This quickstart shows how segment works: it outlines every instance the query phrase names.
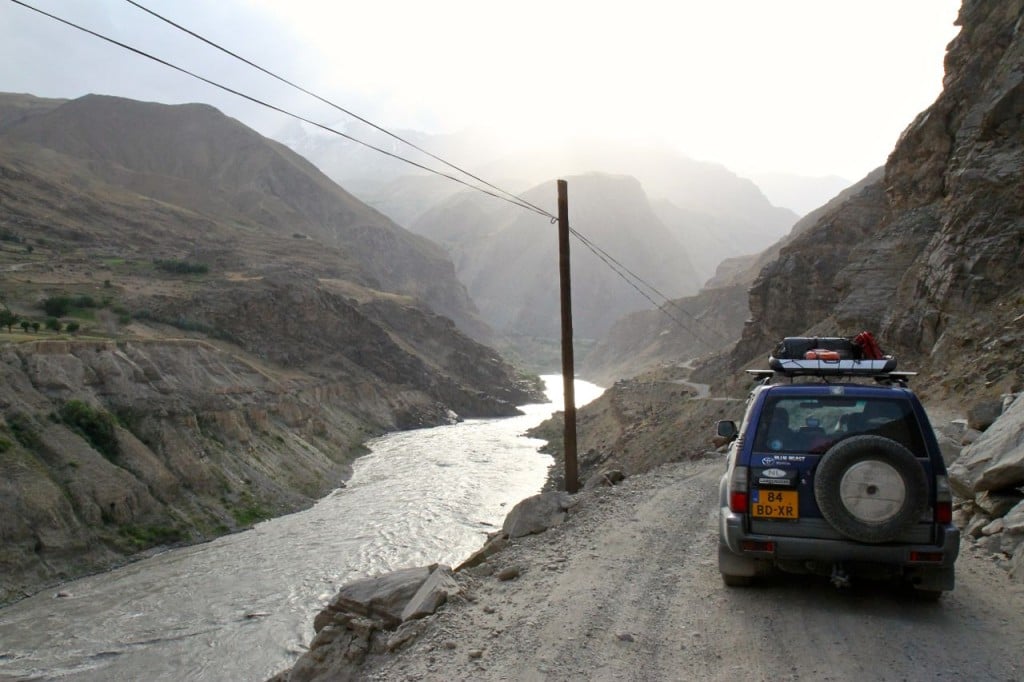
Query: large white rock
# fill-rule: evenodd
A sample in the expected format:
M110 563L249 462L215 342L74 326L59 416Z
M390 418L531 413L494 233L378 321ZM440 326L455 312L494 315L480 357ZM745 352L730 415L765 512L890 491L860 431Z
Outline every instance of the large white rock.
M999 419L995 421L979 439L964 449L960 456L949 468L950 482L957 494L968 499L978 493L990 490L1003 490L1021 485L1024 481L1024 397L1019 396Z
M573 504L572 499L567 492L561 492L551 491L532 496L523 500L514 507L506 517L503 526L503 533L510 538L514 538L545 531L549 528L560 524L565 518L566 512Z

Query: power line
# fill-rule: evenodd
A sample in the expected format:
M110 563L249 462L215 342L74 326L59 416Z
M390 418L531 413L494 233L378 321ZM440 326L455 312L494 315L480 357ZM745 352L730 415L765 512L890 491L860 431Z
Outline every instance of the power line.
M660 312L674 322L685 331L690 333L699 340L711 346L715 344L668 312L663 305L659 305L645 292L627 277L625 273L629 273L633 278L642 283L663 298L669 304L692 319L699 326L703 326L687 311L678 306L655 288L637 276L595 244L570 226L569 231L587 248L608 267L654 306ZM724 339L726 338L715 330L715 334Z
M224 91L334 134L377 152L457 183L474 190L535 213L556 222L556 216L524 199L490 183L368 120L289 81L131 0L125 0L136 7L264 73L361 121L382 132L501 193L497 194L452 175L429 167L335 129L274 105L205 77L132 46L30 5L20 0L11 0L13 3L187 75ZM593 252L601 261L661 312L702 341L709 342L704 337L686 326L657 303L630 278L643 285L698 324L697 320L656 288L634 273L575 229L569 231L587 248Z
M279 81L331 107L348 115L465 175L530 207L540 214L556 221L556 217L519 196L515 195L452 163L354 112L331 101L267 69L176 22L146 7L135 0L124 0L129 4L218 50ZM662 308L612 265L613 262L637 282L646 287L685 314L689 315L664 294L602 249L574 229L569 230L589 249L657 308ZM668 316L679 324L684 326L672 316Z
M124 0L137 8L218 50L303 93L346 114L408 146L481 183L488 187L512 198L537 212L553 219L553 215L516 195L495 185L423 148L410 141L355 113L255 63L142 5L134 0Z
M259 105L286 115L347 139L368 148L413 166L453 181L480 192L550 218L550 213L517 199L512 199L474 185L452 175L442 172L361 140L350 135L244 93L200 75L134 47L37 8L19 0L10 1L59 22L139 55Z
M702 326L693 315L681 307L666 295L632 271L606 251L597 245L591 240L570 227L570 232L614 271L632 286L657 308L686 330L701 340L709 343L707 339L684 325L673 316L664 311L663 307L655 302L626 278L619 268L647 288L663 299L666 303L693 320L698 326ZM724 340L729 340L716 330L711 330L718 336Z

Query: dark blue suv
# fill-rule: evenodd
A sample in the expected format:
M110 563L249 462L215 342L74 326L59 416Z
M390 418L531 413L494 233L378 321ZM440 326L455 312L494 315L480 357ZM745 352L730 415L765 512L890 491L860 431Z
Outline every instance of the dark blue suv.
M732 438L726 470L720 482L719 570L726 586L750 585L758 576L777 571L828 575L837 586L846 586L853 575L901 581L929 599L954 588L954 565L959 549L959 531L952 523L952 496L943 459L924 408L906 384L907 373L895 373L890 362L883 371L837 371L834 364L826 372L751 370L761 381L750 394L745 415L739 427L732 421L718 422L718 436ZM791 377L788 383L771 383L780 374Z

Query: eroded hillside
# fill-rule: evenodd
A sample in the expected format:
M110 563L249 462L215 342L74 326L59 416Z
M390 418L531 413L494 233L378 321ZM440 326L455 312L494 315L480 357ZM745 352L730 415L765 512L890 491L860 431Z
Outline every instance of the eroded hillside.
M385 430L443 423L455 416L506 416L539 395L534 383L462 330L488 336L442 248L409 232L357 201L301 158L205 105L171 107L96 96L68 102L5 94L0 99L0 277L6 323L0 333L5 389L0 396L0 454L4 475L0 602L57 580L108 567L147 547L206 539L306 505L342 482L361 442Z

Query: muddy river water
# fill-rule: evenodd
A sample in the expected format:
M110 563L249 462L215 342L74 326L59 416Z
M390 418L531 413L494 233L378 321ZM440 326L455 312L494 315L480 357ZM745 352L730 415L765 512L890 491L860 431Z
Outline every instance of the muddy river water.
M525 415L506 419L468 420L454 425L390 434L370 442L371 453L357 460L346 487L333 492L306 511L260 523L250 530L191 547L171 550L113 571L78 580L36 595L0 610L0 680L263 680L292 664L312 637L312 618L344 582L400 568L440 562L455 565L478 548L516 502L540 490L553 459L537 452L543 441L523 437L525 430L541 422L562 405L560 376L545 376L551 403L521 407ZM577 380L574 388L578 406L600 395L600 387Z

